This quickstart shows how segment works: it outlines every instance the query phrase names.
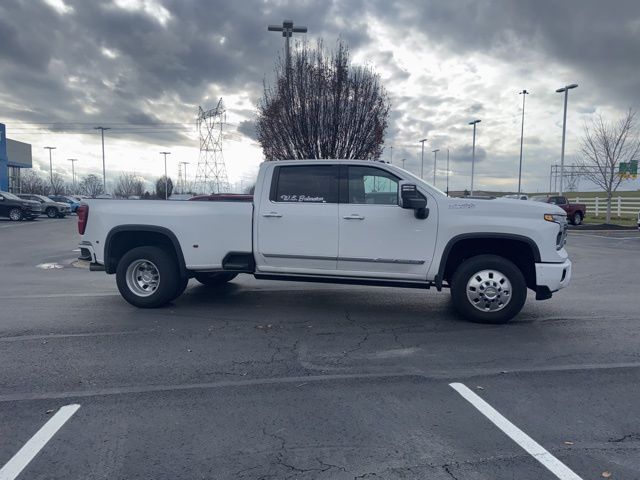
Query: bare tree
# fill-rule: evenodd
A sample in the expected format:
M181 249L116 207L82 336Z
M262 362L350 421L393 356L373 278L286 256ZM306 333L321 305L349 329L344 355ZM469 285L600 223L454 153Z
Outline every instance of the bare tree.
M630 108L625 115L615 122L606 122L600 114L590 124L585 125L585 131L581 146L581 156L579 163L584 169L584 176L604 190L607 198L606 223L611 221L611 201L612 195L617 189L624 178L619 173L619 163L637 159L640 152L640 140L636 127L636 113Z
M290 65L284 59L278 58L275 65L276 86L264 86L263 96L258 106L257 135L267 160L288 159L317 159L328 158L351 159L377 159L381 156L390 105L388 96L377 75L370 67L351 67L348 48L344 43L338 42L335 52L327 52L320 40L315 49L302 42L291 55Z
M55 195L63 195L67 193L67 187L63 177L59 173L54 173L51 179L50 186L50 194Z
M114 192L117 197L128 198L132 196L142 196L144 190L142 181L139 177L132 173L121 173L115 188Z
M94 174L89 174L81 180L79 187L82 194L86 195L92 198L94 198L104 193L104 189L102 179L98 176Z
M20 187L22 193L27 193L45 195L49 193L49 187L42 177L34 171L32 170L21 176Z
M167 189L166 198L170 197L173 192L173 183L171 179L163 176L156 181L156 196L161 199L165 199L165 188Z

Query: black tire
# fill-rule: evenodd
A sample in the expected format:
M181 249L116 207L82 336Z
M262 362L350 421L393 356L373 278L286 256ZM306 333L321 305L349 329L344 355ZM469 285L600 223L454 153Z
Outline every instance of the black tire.
M141 246L133 249L124 254L118 263L116 274L116 280L119 291L127 302L139 308L155 308L166 304L175 298L182 280L177 263L174 256L162 248L151 246ZM156 290L146 296L140 295L127 284L127 272L129 267L143 260L152 263L158 273L159 279Z
M24 218L24 214L20 208L12 208L9 212L9 216L10 220L15 221L20 221Z
M57 209L53 207L50 207L46 209L45 212L48 218L55 218L58 214L58 213Z
M479 323L492 324L500 324L508 322L520 312L526 300L527 290L526 282L521 271L513 262L500 256L487 254L471 257L458 266L451 280L451 292L454 308L468 320ZM481 309L467 297L467 286L470 280L484 270L494 271L504 276L511 284L508 300L500 309L492 311ZM496 285L503 295L498 297L497 302L504 297L506 290L502 291L500 285ZM493 302L485 301L487 305Z
M178 284L177 289L175 293L173 298L170 300L174 300L182 295L186 289L189 281L189 276L184 276L186 277L181 277L181 278Z
M197 281L204 285L209 286L218 286L228 282L235 278L239 274L235 273L231 273L220 272L216 273L196 273L194 276Z
M574 225L578 225L582 224L583 217L581 212L576 212L573 217L572 220L572 224Z

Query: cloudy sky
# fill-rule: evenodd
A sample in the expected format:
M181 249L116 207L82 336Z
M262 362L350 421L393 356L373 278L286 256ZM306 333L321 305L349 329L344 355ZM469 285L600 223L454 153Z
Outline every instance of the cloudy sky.
M199 105L211 109L222 96L227 108L224 153L230 182L249 184L263 158L251 128L263 82L271 80L274 57L283 46L283 38L265 27L288 18L310 30L299 38L332 44L340 37L348 43L355 63L370 65L381 75L392 102L384 159L420 173L420 138L428 137L425 152L425 179L433 177L433 149L438 149L438 186L444 187L446 150L450 151L451 189L469 187L472 129L468 121L481 118L477 134L476 188L510 190L517 188L522 98L517 92L527 88L523 179L525 191L544 191L548 188L550 164L560 161L563 97L554 90L574 82L580 86L570 92L567 135L567 164L575 160L584 123L597 113L613 120L629 107L640 108L640 2L636 0L527 0L511 1L453 0L243 1L161 0L4 0L0 3L0 122L6 123L9 138L32 143L35 168L48 171L47 146L54 146L54 170L68 176L72 157L80 175L101 171L100 137L92 127L106 125L107 177L115 180L120 171L133 171L151 180L163 173L160 151L169 149L169 175L176 178L178 162L190 162L188 174L193 177L198 159L198 138L194 122ZM627 183L626 188L639 188L638 181Z

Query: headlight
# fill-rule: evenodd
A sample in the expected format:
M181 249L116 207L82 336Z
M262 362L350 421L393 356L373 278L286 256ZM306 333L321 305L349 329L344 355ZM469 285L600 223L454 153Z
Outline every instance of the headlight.
M567 227L568 227L566 214L544 214L544 219L547 221L559 224L559 229L556 238L556 249L559 250L564 247L566 243L567 233Z
M544 219L547 221L556 223L561 224L561 225L566 223L567 222L565 214L544 214Z

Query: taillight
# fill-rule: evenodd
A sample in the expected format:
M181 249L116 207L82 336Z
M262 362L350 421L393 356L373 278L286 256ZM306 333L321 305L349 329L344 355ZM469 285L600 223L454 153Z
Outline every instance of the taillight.
M78 221L78 231L80 235L84 235L88 219L89 211L89 206L85 204L81 204L77 209Z

